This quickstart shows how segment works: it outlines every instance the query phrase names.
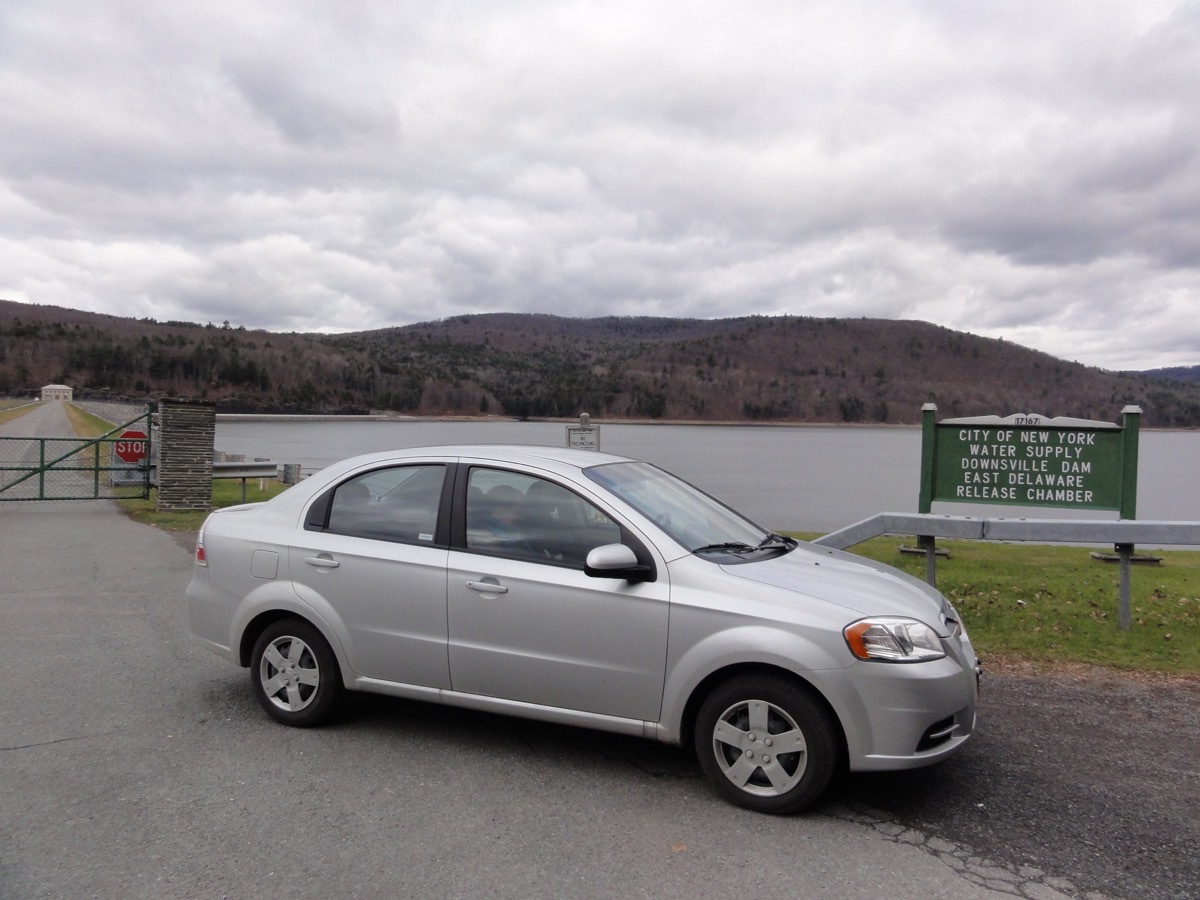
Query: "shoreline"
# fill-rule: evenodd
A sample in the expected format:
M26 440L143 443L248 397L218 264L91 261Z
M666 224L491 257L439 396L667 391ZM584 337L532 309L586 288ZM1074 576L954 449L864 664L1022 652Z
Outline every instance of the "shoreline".
M559 424L571 426L578 425L578 417L536 417L520 418L504 416L367 414L237 413L215 413L217 422L376 422L387 423L420 422L504 423ZM702 426L723 427L773 428L897 429L921 429L922 423L749 421L741 420L648 419L622 418L598 419L592 416L590 425ZM1193 433L1200 429L1141 426L1140 432Z
M362 414L355 415L280 413L216 413L217 422L381 422L388 423L421 422L510 423L578 425L578 417L536 417L520 418L503 416ZM679 425L696 426L773 428L872 428L905 429L920 428L922 423L868 423L717 420L613 418L600 420L592 417L590 425L644 425L667 426Z

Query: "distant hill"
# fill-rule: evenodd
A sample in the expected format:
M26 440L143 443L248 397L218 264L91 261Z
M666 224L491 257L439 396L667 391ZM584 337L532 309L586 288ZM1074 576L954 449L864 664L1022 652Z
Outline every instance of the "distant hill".
M251 331L238 327L124 318L0 300L0 393L32 393L44 383L59 382L102 395L141 397L172 396L213 400L226 411L360 412L378 410L421 415L497 415L513 417L573 417L586 410L596 418L760 422L917 423L923 403L936 401L941 417L1028 412L1116 421L1127 403L1142 406L1145 426L1200 428L1200 383L1136 373L1115 373L1068 362L1020 346L914 321L756 316L716 320L627 317L584 319L504 313L457 317L402 327L335 336Z
M1152 378L1188 382L1200 382L1200 365L1189 367L1173 367L1150 370L1135 374L1140 374Z

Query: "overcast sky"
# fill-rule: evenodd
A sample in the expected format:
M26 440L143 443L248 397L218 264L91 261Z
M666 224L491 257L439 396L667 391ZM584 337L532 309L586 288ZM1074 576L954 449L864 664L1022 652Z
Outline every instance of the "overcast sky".
M301 331L360 330L491 311L705 317L765 314L918 319L1017 343L1111 370L1200 364L1200 3L1171 0L926 0L660 0L409 2L203 0L0 0L0 298L125 315Z

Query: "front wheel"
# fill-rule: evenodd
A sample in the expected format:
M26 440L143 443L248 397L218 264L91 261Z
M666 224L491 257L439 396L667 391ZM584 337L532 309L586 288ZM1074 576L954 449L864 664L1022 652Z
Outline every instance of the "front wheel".
M830 714L800 686L784 678L766 675L748 675L732 679L716 688L701 705L695 727L695 747L702 769L720 792L733 803L760 812L778 814L794 813L812 804L827 789L836 769L838 743Z
M283 724L300 727L317 725L327 720L331 715L342 688L336 660L326 641L316 629L302 620L289 618L272 623L260 635L252 652L250 668L253 689L260 703L271 716Z

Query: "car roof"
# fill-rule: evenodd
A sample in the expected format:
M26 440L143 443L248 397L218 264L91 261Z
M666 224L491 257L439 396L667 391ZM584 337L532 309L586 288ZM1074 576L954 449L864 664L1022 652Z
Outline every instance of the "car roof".
M383 463L397 463L409 460L459 460L526 465L566 474L602 464L634 461L625 457L593 451L559 447L531 445L478 445L464 444L407 448L355 456L338 461L314 474L314 478L324 482L335 480L353 471Z
M298 491L285 491L261 506L269 506L272 513L286 517L297 513L316 494L353 473L382 464L421 460L459 461L490 463L513 463L569 476L589 467L603 464L634 461L628 458L594 451L557 447L530 445L475 445L465 444L406 448L353 456L338 461L318 471L300 483Z
M625 457L595 451L553 446L501 444L494 445L459 445L440 448L425 448L426 451L443 451L448 455L476 458L490 458L515 461L551 461L581 468L585 468L603 462L623 462L631 460Z

